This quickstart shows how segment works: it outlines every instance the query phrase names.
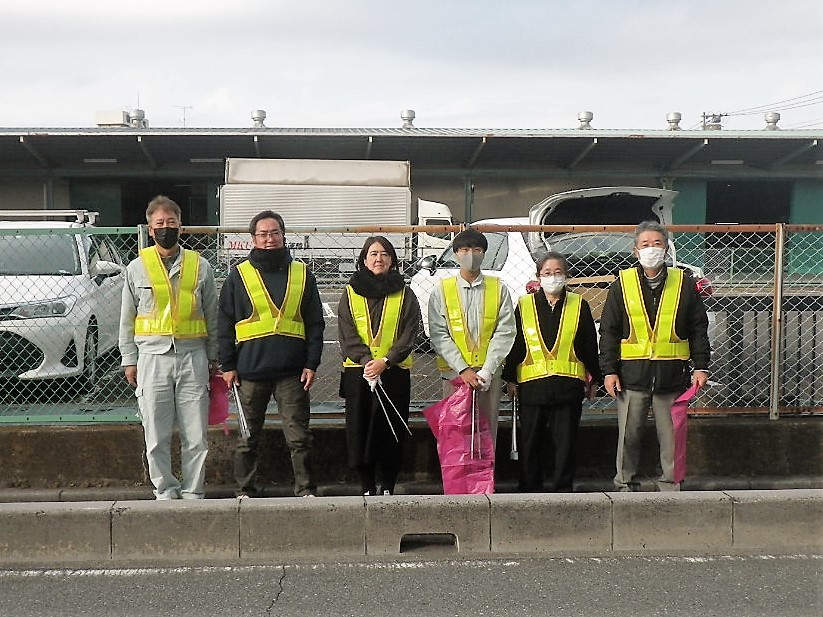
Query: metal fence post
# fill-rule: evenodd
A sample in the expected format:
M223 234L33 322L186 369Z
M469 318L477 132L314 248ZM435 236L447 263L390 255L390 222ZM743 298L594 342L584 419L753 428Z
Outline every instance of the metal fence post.
M783 282L784 278L783 266L784 262L785 240L785 225L779 222L776 226L775 261L775 271L771 329L772 328L771 351L770 388L770 408L769 415L770 419L775 420L779 418L780 386L780 355L782 347Z
M140 250L149 246L149 242L148 227L145 223L137 226L137 230L138 248Z

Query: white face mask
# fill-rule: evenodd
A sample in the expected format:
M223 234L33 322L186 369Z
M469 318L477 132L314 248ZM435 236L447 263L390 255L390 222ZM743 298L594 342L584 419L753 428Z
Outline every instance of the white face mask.
M542 288L546 293L557 294L563 289L566 283L566 277L563 275L553 275L549 276L540 276L540 283Z
M462 269L473 272L479 271L485 255L485 253L479 253L470 252L466 253L459 253L455 254L456 260Z
M640 263L644 268L655 269L660 267L664 262L666 253L666 249L659 247L646 247L638 250L638 258Z

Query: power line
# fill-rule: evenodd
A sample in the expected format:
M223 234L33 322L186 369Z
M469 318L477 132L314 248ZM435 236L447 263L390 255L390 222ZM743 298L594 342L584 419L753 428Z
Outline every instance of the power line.
M823 102L823 94L823 90L821 90L796 97L772 103L734 111L728 113L735 115L743 115L751 113L759 113L765 111L778 111L780 110L775 108L786 103L790 103L811 97L815 97L814 102L804 101L802 103L816 104L819 102ZM785 107L782 109L791 109L795 107Z

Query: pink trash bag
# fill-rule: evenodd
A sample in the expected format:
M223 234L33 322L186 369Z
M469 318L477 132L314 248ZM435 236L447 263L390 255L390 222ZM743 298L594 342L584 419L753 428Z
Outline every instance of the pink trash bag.
M451 382L456 388L456 392L422 411L437 441L437 447L441 468L444 494L490 494L494 492L494 450L487 420L478 409L472 414L473 400L472 389L458 377Z
M692 386L676 399L672 405L671 409L671 413L674 429L674 483L679 484L684 480L686 472L688 407L689 403L697 394L697 388Z
M229 435L229 429L226 423L229 413L229 406L228 387L223 379L221 372L217 372L210 377L209 384L209 412L208 425L214 425L223 424L223 433Z

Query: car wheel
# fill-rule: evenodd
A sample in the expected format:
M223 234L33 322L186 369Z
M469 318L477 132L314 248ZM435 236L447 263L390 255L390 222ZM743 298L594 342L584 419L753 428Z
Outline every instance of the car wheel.
M96 324L91 320L87 330L84 346L82 383L83 389L92 389L95 385L99 377L99 370L97 351L98 336Z

